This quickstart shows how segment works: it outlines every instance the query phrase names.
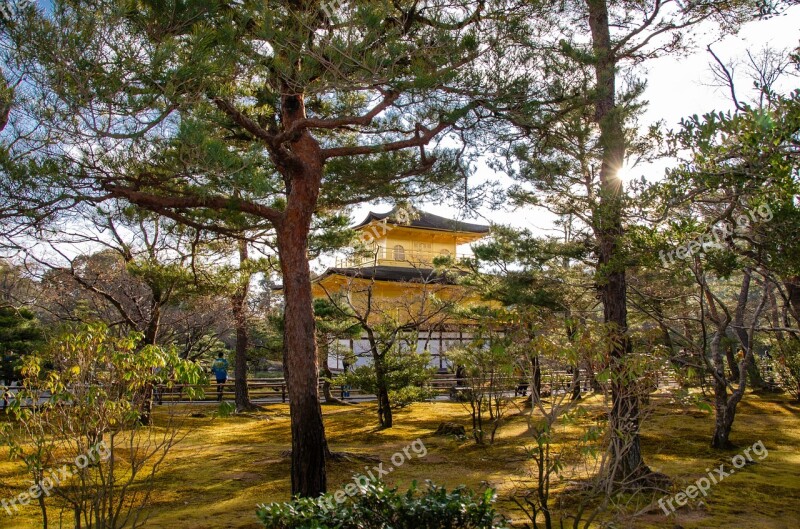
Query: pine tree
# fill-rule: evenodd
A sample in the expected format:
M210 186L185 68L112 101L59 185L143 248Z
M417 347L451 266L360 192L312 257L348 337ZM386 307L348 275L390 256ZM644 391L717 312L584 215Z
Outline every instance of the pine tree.
M120 198L198 229L229 233L234 219L240 229L273 228L280 260L285 300L284 361L291 410L292 492L313 497L326 489L325 456L327 449L317 388L318 370L308 253L314 215L378 197L433 196L461 179L466 172L456 150L435 143L455 126L468 127L479 104L468 95L482 93L481 70L472 67L512 18L483 0L458 2L356 1L340 4L293 0L231 3L226 1L99 2L55 2L48 13L31 13L5 30L16 56L9 60L10 72L33 66L41 75L25 77L26 91L39 95L25 109L48 125L25 141L37 145L39 158L22 168L15 166L9 195L35 203L20 207L35 222L50 212L110 197Z

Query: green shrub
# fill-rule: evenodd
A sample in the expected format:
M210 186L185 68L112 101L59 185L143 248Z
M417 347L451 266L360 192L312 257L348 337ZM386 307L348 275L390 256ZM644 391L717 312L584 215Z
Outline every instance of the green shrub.
M386 387L393 405L392 396L399 396L404 402L401 407L411 403L407 399L416 397L420 400L427 400L432 392L425 392L435 374L436 370L430 366L431 356L427 351L421 353L405 350L395 347L384 354L381 360L384 366ZM345 373L339 375L333 381L334 385L349 385L371 394L377 394L379 390L374 362L356 367Z
M495 511L493 505L495 498L494 490L488 489L479 495L461 486L450 492L429 482L424 489L419 489L415 481L407 492L399 493L396 488L390 489L379 483L368 483L359 487L349 499L342 490L336 494L327 494L317 498L299 498L289 502L261 505L257 513L259 518L269 529L507 529L508 525Z
M415 402L420 402L432 399L436 396L436 392L431 387L427 386L420 387L414 386L407 386L397 390L389 391L389 398L394 408L403 408Z
M223 401L225 402L220 402L217 411L217 416L223 418L227 418L231 416L235 413L236 409L235 404L227 401Z

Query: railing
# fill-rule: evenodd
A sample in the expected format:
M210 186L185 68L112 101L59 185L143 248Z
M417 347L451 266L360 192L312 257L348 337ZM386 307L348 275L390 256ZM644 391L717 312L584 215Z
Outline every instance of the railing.
M458 253L455 254L430 251L411 248L404 248L402 252L392 247L377 246L368 254L358 254L337 258L335 262L335 267L353 267L376 266L380 265L397 266L411 265L414 266L432 266L435 258L450 257L456 260L470 257L470 254Z
M285 379L248 379L248 395L251 400L279 400L285 404L288 400L287 385ZM155 395L155 401L167 402L184 400L185 386L177 385L171 388L163 387L156 388ZM218 399L220 385L212 382L202 387L204 395L202 399L194 399L201 401L212 401ZM233 399L235 394L235 379L230 379L221 385L223 400ZM371 396L358 389L349 389L350 398L365 398ZM338 396L345 391L341 387L331 385L331 391ZM318 392L322 395L323 380L319 380Z
M248 379L248 391L250 399L256 401L272 401L285 403L289 400L285 378L273 379ZM571 390L573 375L565 370L548 372L542 379L541 395L557 394ZM471 390L464 379L460 379L452 374L443 374L434 376L429 385L437 397L452 396L454 387L462 391ZM186 386L177 385L169 388L161 386L156 388L153 399L157 402L173 402L186 400L185 393ZM346 389L338 385L332 385L330 389L335 396L343 400L367 400L375 397L357 388ZM519 377L511 377L503 380L510 391L520 392L529 391L528 384ZM212 383L203 387L204 397L195 401L210 402L218 399L218 384ZM656 373L653 381L656 387L675 384L674 377L665 373ZM223 400L231 400L234 396L235 381L231 379L222 385ZM587 392L591 390L589 377L585 371L581 370L580 374L581 392ZM0 393L5 394L7 390L12 390L11 397L17 388L8 388L0 386ZM321 395L324 381L319 380L319 390ZM0 402L0 406L5 408L4 403Z
M289 401L285 379L248 379L248 392L251 400L279 400L283 403ZM430 387L436 397L451 396L453 387L467 389L463 380L450 373L436 376L430 381ZM572 374L565 371L556 371L542 378L542 394L548 394L557 393L571 388ZM344 388L338 385L331 385L331 391L333 395L342 400L366 400L375 396L356 388ZM183 388L179 387L168 388L162 388L162 394L156 393L156 400L171 401L182 400ZM501 381L512 391L516 389L521 393L523 385L527 391L527 384L519 377L512 377ZM200 401L212 401L218 398L218 386L215 382L204 387L204 398ZM234 397L235 381L229 380L222 385L223 399L229 400ZM581 371L581 387L583 392L587 392L591 389L585 372ZM324 380L319 380L319 391L321 396Z

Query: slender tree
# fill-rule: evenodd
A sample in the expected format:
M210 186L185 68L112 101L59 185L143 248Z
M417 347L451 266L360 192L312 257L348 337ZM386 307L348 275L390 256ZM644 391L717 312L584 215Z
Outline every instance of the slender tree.
M748 101L739 99L731 69L714 54L717 75L724 80L732 95L734 110L727 112L714 112L684 120L682 128L672 136L676 148L690 152L685 162L670 172L667 179L651 188L661 211L680 211L681 219L656 228L671 237L676 246L660 251L664 265L690 271L697 285L700 325L711 324L711 330L702 329L702 343L696 345L700 358L706 359L706 350L710 353L709 371L713 378L716 419L711 445L716 448L728 448L737 406L743 397L753 372L757 332L784 332L797 339L792 318L770 322L767 316L773 293L781 297L788 317L792 299L788 294L798 269L796 238L791 236L800 224L797 203L797 168L800 155L796 139L800 126L800 93L796 90L781 94L772 83L780 77L780 72L773 75L763 70L756 77L757 95ZM726 341L730 337L742 353L736 364L737 377L732 380L725 376ZM674 331L686 343L692 343L686 336ZM734 285L729 293L721 289L727 284Z
M564 169L543 178L557 198L551 204L569 207L568 196L583 187L582 213L573 209L570 213L580 213L593 238L596 258L596 285L609 335L607 359L612 381L612 407L610 415L611 445L610 479L614 484L627 488L661 484L664 477L653 474L643 460L639 438L639 402L626 364L632 350L628 332L627 279L628 256L625 251L625 224L628 207L620 175L629 154L641 154L642 141L635 133L637 112L642 104L637 100L645 84L635 76L637 66L651 58L686 49L692 27L705 23L716 23L722 31L734 31L741 22L773 11L774 5L746 1L702 2L580 0L560 3L556 16L546 13L549 32L541 34L541 19L532 22L529 34L538 36L526 45L532 49L533 63L557 78L546 95L536 104L508 113L510 121L515 124L516 154L526 147L525 160L545 156L549 166ZM522 181L538 173L522 167ZM531 193L527 202L539 203L540 196ZM522 141L516 131L524 132Z
M339 313L339 317L361 330L369 346L371 365L366 373L353 373L358 379L368 378L370 387L374 388L378 401L378 417L381 428L389 428L393 426L392 402L390 393L411 385L408 381L420 382L432 374L409 356L416 358L419 332L442 328L451 322L451 315L455 307L468 299L468 291L454 283L445 272L420 268L412 279L408 281L402 298L383 297L379 282L369 275L369 269L363 274L354 274L335 290L329 290L321 285L331 306Z
M234 392L237 411L246 411L254 408L250 400L247 380L248 368L248 346L249 342L248 335L248 296L252 272L247 270L249 258L247 240L237 240L239 263L239 276L231 301L236 333L235 356L234 368L235 372Z

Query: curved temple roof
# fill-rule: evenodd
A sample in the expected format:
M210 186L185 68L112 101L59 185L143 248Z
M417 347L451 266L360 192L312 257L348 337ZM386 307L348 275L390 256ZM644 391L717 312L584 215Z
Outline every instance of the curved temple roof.
M414 210L414 218L407 224L402 224L393 219L400 208L396 207L385 213L377 213L370 211L364 220L353 227L355 229L365 226L374 221L381 221L385 219L389 223L400 226L405 225L416 228L471 233L489 233L490 227L485 225L469 223L443 217L420 210Z
M322 275L315 279L315 282L331 275L341 275L378 281L455 284L454 278L449 275L430 269L415 268L395 266L372 266L360 268L355 267L341 268L329 268Z

